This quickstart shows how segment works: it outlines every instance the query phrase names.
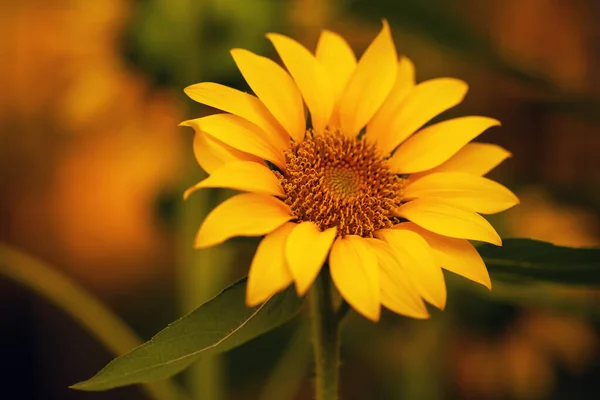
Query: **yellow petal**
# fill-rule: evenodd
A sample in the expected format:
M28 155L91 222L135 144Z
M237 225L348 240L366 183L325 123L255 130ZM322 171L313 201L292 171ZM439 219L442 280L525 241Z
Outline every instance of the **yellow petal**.
M271 60L243 49L232 49L231 53L234 60L249 86L277 120L294 140L302 141L306 127L301 94L293 80L284 69Z
M292 277L285 260L284 247L289 234L295 225L294 223L286 223L266 236L260 243L251 264L248 276L246 298L246 304L251 307L255 306L267 300L276 293L286 288L292 281Z
M348 235L335 241L331 249L329 261L332 280L342 296L356 311L372 321L378 321L380 316L380 301L379 270L377 257L364 242L363 238L353 235Z
M445 282L441 268L436 264L432 250L425 240L418 234L407 230L383 229L375 232L376 237L386 242L392 249L397 259L403 268L413 279L421 295L426 301L439 308L444 309L446 302L447 294Z
M365 239L367 244L376 255L378 260L380 270L380 286L381 304L392 311L399 314L419 319L428 318L429 314L425 305L420 297L419 292L413 279L402 267L396 258L391 247L384 241L377 239Z
M438 265L447 270L462 276L473 281L481 284L491 290L491 282L489 274L485 265L481 257L475 248L468 240L451 238L435 234L420 227L410 222L396 225L393 229L405 229L416 232L424 238L430 246Z
M283 35L271 33L267 35L268 39L272 42L283 62L296 83L310 112L312 125L313 129L317 132L323 132L330 119L333 110L334 102L332 87L328 75L323 67L311 53L303 46L296 41Z
M401 174L421 172L438 166L449 159L468 143L490 127L500 125L499 121L491 118L476 116L467 116L444 121L425 128L402 144L390 159L389 164L393 171Z
M294 227L287 240L285 248L286 259L296 285L296 289L299 296L303 296L313 283L325 261L336 235L336 228L334 227L321 232L317 226L311 222L302 222Z
M235 196L224 201L208 214L201 227L196 237L195 248L207 248L221 243L235 236L260 236L268 233L294 218L288 206L281 201L271 196L251 193L243 193Z
M423 198L410 201L397 208L396 213L399 217L403 217L428 230L438 234L450 237L482 241L501 246L502 242L500 238L488 221L476 213L468 209L458 207L437 199L427 199Z
M505 149L495 144L479 143L469 143L448 160L436 167L432 169L416 175L410 175L415 178L431 173L440 172L462 172L482 176L486 174L512 155Z
M269 142L265 136L263 131L255 125L240 117L230 114L216 114L183 122L194 129L200 130L226 144L236 149L256 156L262 159L270 161L283 170L285 170L285 157L282 151Z
M471 174L456 172L440 172L426 175L414 181L410 180L403 193L405 199L410 200L418 198L426 198L439 199L447 203L470 209L478 213L491 214L503 211L519 203L519 199L508 189L502 185L489 179Z
M415 86L415 67L411 60L404 56L401 57L397 67L397 74L394 86L381 107L367 125L365 138L377 144L379 139L383 137L384 143L389 133L389 129L394 118L398 113L408 95Z
M190 188L184 194L184 199L188 198L190 194L199 189L206 188L226 188L249 192L283 197L284 193L279 181L273 172L263 165L254 162L246 161L238 161L224 165L220 168L212 172L209 177Z
M330 80L335 102L339 99L349 79L356 67L356 58L351 48L345 40L339 35L330 31L325 30L321 33L316 50L316 57L327 73Z
M185 93L192 99L200 103L241 117L251 122L261 128L269 137L278 148L283 149L289 148L289 135L271 114L262 102L256 97L252 95L220 84L209 82L203 82L189 86L184 89Z
M468 87L466 83L460 80L452 78L437 78L420 83L412 89L388 127L388 134L385 138L379 136L378 141L380 149L385 153L390 153L401 143L430 120L439 114L451 108L460 103L466 94Z
M384 21L382 30L370 45L362 56L339 101L339 112L341 128L347 135L352 137L356 136L372 117L382 104L390 92L394 84L396 76L396 70L397 56L388 23Z
M241 161L252 161L264 165L264 163L260 158L236 149L228 145L201 131L197 130L195 133L193 146L196 159L200 166L208 173L212 173L213 171L230 162Z

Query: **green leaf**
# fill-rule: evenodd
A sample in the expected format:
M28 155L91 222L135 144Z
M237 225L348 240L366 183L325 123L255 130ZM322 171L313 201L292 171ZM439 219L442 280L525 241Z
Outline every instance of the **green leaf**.
M528 239L505 239L502 248L487 244L478 248L479 252L483 258L490 273L494 278L519 282L526 280L559 284L594 286L600 285L600 248L577 248L556 246L550 243Z
M202 305L194 311L171 324L150 340L132 351L112 361L91 379L72 385L75 390L98 391L138 383L142 383L165 378L178 373L203 356L229 350L265 333L293 318L299 311L303 300L298 298L292 287L275 295L267 302L256 308L248 308L245 304L246 279L242 279L227 288L215 297Z

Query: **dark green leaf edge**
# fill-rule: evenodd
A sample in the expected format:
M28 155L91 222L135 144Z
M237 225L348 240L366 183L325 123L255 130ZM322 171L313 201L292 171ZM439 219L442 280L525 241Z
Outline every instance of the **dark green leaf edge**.
M524 283L528 281L533 281L563 285L592 286L600 286L600 248L584 247L580 248L559 246L546 242L522 238L505 239L502 248L487 244L477 248L493 278L513 283Z
M158 365L153 365L124 373L116 376L111 376L130 360L138 357L138 353L143 352L149 348L176 340L176 336L164 340L165 336L169 337L172 330L180 327L202 310L205 305L219 300L229 292L236 290L245 292L247 278L243 278L226 288L214 297L187 315L171 323L148 341L124 355L113 360L94 376L88 380L74 384L69 388L84 391L102 391L137 383L144 383L166 378L180 372L199 359L200 357L227 351L245 343L287 322L297 315L303 303L304 298L298 298L292 287L273 296L270 300L253 309L248 308L249 316L222 338L202 348ZM251 324L256 317L261 315L261 310L268 313L276 311L281 314L271 318L271 323L257 334L242 336L243 328ZM181 365L162 370L167 366L180 361ZM245 307L242 300L242 306Z

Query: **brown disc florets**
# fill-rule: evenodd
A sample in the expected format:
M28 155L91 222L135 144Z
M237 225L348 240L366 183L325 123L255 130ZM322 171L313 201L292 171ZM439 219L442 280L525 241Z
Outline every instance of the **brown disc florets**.
M336 226L338 235L357 235L371 238L376 230L391 227L396 219L392 211L401 204L404 179L391 172L384 159L373 145L363 140L348 137L338 130L326 130L322 135L308 131L304 140L298 144L293 144L291 149L285 153L287 170L284 175L278 174L286 195L285 201L299 221L312 221L322 230Z

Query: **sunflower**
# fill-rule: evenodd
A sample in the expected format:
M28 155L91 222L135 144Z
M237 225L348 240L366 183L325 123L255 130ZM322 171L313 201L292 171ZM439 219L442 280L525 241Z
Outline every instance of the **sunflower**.
M198 163L210 176L185 192L185 197L200 188L229 188L244 192L221 203L205 218L194 243L199 249L213 246L235 236L263 236L249 270L246 303L255 307L294 282L298 295L304 295L327 262L334 286L351 307L370 320L379 320L381 305L399 314L417 318L429 317L425 301L443 310L447 296L442 267L490 288L490 279L483 261L469 240L501 245L501 239L491 225L479 214L495 214L519 203L512 191L482 176L511 155L504 149L492 144L468 143L487 129L500 124L497 120L481 116L460 117L422 127L432 118L461 102L468 89L466 82L450 78L431 79L416 85L414 65L407 57L398 57L388 24L384 20L382 29L358 61L344 38L330 31L323 31L314 54L293 39L279 34L268 34L286 69L272 60L242 49L230 50L236 64L255 96L208 81L185 88L190 99L226 112L182 122L195 129L194 150ZM311 116L307 120L305 104Z

